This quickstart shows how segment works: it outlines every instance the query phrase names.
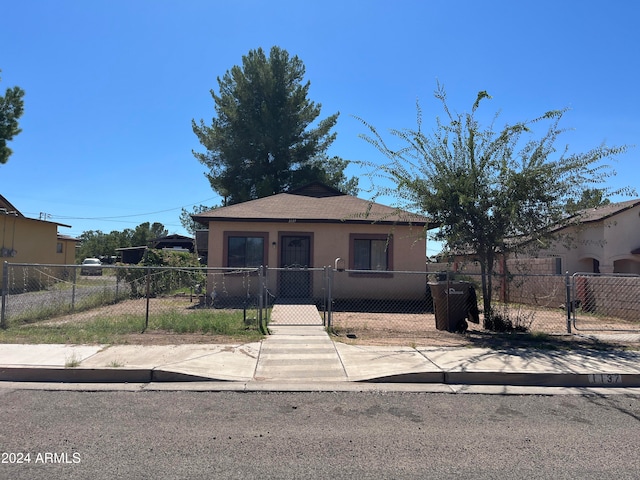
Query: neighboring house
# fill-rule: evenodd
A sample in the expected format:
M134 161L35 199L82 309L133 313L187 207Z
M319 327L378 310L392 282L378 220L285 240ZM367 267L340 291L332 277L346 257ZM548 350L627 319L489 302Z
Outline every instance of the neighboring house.
M62 257L56 259L62 261L54 263L62 263L66 265L71 265L75 264L76 258L76 249L80 240L76 238L70 236L59 234L57 234L56 257Z
M68 236L58 234L58 226L71 228L67 225L43 220L28 218L18 211L10 202L0 195L0 231L2 235L0 250L0 272L4 267L4 262L15 263L59 264L59 265L74 264L75 258L75 248L78 240Z
M558 242L551 247L540 252L540 256L561 258L561 272L568 271L572 274L576 272L603 273L627 273L640 274L640 199L633 200L605 205L583 211L578 225L565 228L559 232L570 236L572 245L570 247L564 246Z
M237 268L266 266L286 269L278 275L269 276L269 289L278 297L320 297L322 285L315 276L301 277L300 269L331 266L343 271L340 275L341 294L347 298L375 298L380 295L393 296L392 287L401 298L422 298L425 294L425 282L416 282L407 277L407 282L392 281L393 271L425 271L426 249L425 229L433 227L425 217L347 195L323 184L317 182L294 190L193 215L194 220L208 227L207 255L209 267Z
M509 272L514 273L522 272L538 274L591 273L617 273L640 274L640 199L599 206L580 212L578 223L557 229L555 233L561 238L552 243L550 247L538 251L535 259L521 255L517 258L507 258L505 265L499 265L498 272L506 267ZM479 271L479 266L473 266L474 254L456 255L449 268L469 272ZM442 268L443 264L439 264L432 269Z

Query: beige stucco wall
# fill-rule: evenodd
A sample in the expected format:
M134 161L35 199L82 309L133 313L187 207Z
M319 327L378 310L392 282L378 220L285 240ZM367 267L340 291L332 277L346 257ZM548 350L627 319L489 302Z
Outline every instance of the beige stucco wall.
M54 223L10 215L0 215L0 221L1 247L15 253L8 256L0 257L0 274L4 268L4 262L12 263L65 264L73 264L75 259L75 242L62 239L62 252L58 254L57 249L58 242L57 231L58 225Z
M57 260L62 260L53 263L62 263L66 265L70 265L75 264L76 260L76 248L77 242L72 240L65 239L57 240L62 243L63 250L61 254L59 252L56 256Z
M558 243L543 253L548 256L557 256L562 258L563 270L573 273L578 272L593 272L593 259L599 262L600 273L633 273L640 274L640 255L631 255L631 251L640 247L640 205L604 220L587 224L567 230L568 235L572 238L574 248L567 248Z
M421 227L398 226L373 224L290 223L218 222L210 222L208 246L208 267L226 267L223 251L224 232L267 232L268 253L265 266L276 268L280 266L280 252L279 239L281 234L312 234L312 268L334 267L338 258L343 259L336 265L349 269L350 234L370 234L393 235L393 271L425 272L426 242ZM404 275L402 281L379 274L361 275L345 272L337 272L336 289L339 285L341 298L374 298L382 296L400 295L407 298L422 298L425 293L424 276L417 281L409 275ZM322 286L321 273L313 273L313 283L314 295L318 295ZM277 275L269 275L269 288L277 292Z
M336 258L341 258L348 262L349 254L349 234L392 234L394 245L394 270L423 271L426 254L426 241L421 236L423 230L419 227L376 225L313 223L282 223L278 224L268 223L238 222L210 222L208 267L226 267L223 255L223 240L225 231L242 232L267 232L269 248L266 263L269 267L279 267L279 248L278 243L280 234L313 234L313 267L334 266Z

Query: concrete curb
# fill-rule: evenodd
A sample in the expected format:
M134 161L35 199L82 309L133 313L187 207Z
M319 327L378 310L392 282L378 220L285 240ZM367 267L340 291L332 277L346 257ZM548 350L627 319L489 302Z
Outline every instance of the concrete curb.
M618 373L607 374L595 373L546 373L534 372L530 373L512 372L417 372L364 379L349 379L345 382L332 382L333 385L400 384L435 385L475 385L498 386L620 388L640 387L640 374ZM326 385L326 382L315 382L311 379L301 382L245 380L195 375L158 369L100 368L13 367L1 367L0 372L0 382L79 383L136 383L140 384L159 383L220 383L252 385L252 388L268 391L277 385L298 385L313 389Z
M445 384L485 385L535 386L550 387L640 387L640 374L606 374L596 373L592 374L582 373L554 373L486 372L450 372L445 374Z
M116 369L102 368L86 368L30 367L2 367L0 371L0 381L19 382L64 383L141 383L164 382L199 382L212 381L221 382L229 380L218 378L214 379L190 374L152 369L140 369L120 368Z
M542 373L534 372L530 373L510 372L426 372L422 373L411 373L372 378L358 381L362 383L401 383L459 385L489 385L557 387L616 387L621 388L640 387L640 374L562 373Z
M23 382L44 382L87 383L147 383L151 381L152 377L152 371L148 369L122 369L70 368L48 367L4 367L0 369L0 381Z

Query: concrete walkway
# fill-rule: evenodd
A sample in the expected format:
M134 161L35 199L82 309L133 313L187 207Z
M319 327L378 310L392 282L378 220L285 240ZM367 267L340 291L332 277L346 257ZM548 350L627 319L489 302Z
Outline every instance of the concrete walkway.
M262 342L259 359L254 377L256 381L321 382L347 381L347 377L335 346L324 329L322 319L316 306L311 304L278 303L273 306L269 326L270 335Z
M272 325L268 328L272 334L262 342L259 359L254 377L256 381L287 381L296 382L303 381L326 382L347 381L346 373L335 346L322 326L292 326Z

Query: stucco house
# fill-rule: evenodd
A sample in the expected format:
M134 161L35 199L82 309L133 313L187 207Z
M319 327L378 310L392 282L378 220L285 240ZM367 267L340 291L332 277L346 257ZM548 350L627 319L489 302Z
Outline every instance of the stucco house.
M425 293L425 285L420 282L405 282L393 281L393 271L425 271L426 251L425 229L433 227L425 217L348 195L321 183L317 182L291 191L216 209L192 216L194 220L208 227L207 267L237 268L265 266L285 269L280 275L269 277L269 289L280 297L319 297L321 282L300 272L305 269L332 266L341 271L341 293L351 298L373 298L379 291L389 295L392 288L406 298L421 298Z
M4 267L4 262L17 263L29 263L66 265L75 263L75 248L78 240L72 237L58 234L58 227L71 227L64 224L26 217L19 211L6 199L0 194L0 231L2 235L0 250L0 273Z
M556 228L555 233L559 239L537 252L534 258L522 255L517 258L507 258L504 265L498 265L499 270L506 268L513 273L524 267L526 272L534 274L595 273L613 273L640 274L640 198L627 201L605 205L581 211L573 220L569 219L568 226ZM479 266L475 265L474 254L463 254L454 256L452 264L437 264L434 268L460 270L467 272L479 272Z
M640 274L640 198L627 201L605 205L583 211L578 224L559 230L560 234L566 234L572 239L569 247L559 242L540 252L539 256L560 258L562 274L566 271L572 274L576 272L603 273L623 273Z

